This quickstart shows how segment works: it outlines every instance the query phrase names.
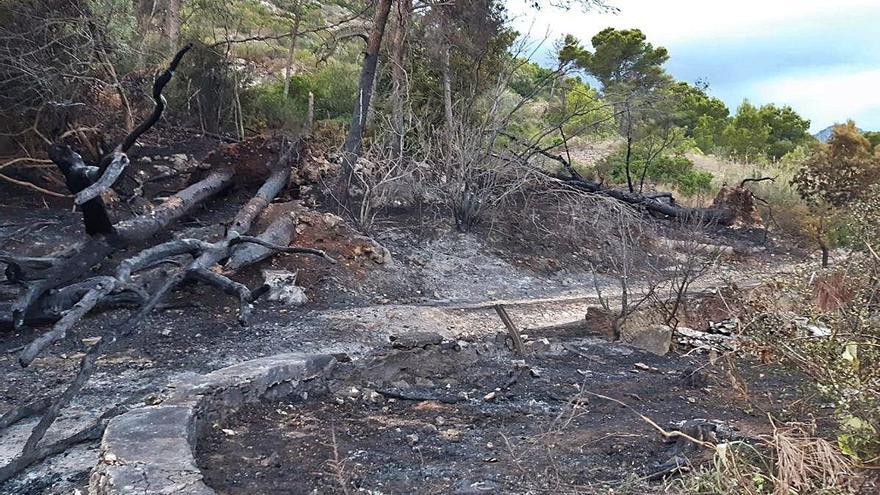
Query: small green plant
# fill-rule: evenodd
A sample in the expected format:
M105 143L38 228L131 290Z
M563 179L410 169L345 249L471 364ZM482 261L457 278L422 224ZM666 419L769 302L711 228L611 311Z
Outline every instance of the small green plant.
M283 81L274 82L251 87L242 96L243 113L247 127L258 129L298 129L307 119L309 94L313 94L314 106L314 119L319 120L349 120L354 103L357 90L356 66L340 62L331 62L314 71L291 78L288 98L283 97Z
M645 175L647 181L656 184L664 184L673 186L684 195L690 197L702 193L709 193L712 188L713 174L707 171L696 169L693 162L683 154L661 155L646 164L644 159L638 157L631 162L631 170L642 171L646 166ZM623 153L619 152L609 156L596 167L599 174L605 172L614 183L624 183L626 179L625 170L625 158Z

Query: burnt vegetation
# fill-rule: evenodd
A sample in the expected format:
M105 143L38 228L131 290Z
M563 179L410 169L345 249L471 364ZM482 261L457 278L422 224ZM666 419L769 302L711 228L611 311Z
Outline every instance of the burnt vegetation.
M500 470L528 488L589 492L589 478L568 486L554 461L552 439L598 425L582 408L590 399L634 413L630 418L677 446L671 460L638 479L633 492L661 487L692 493L810 493L815 490L869 491L880 453L878 405L878 305L880 148L850 122L835 128L826 144L807 134L810 123L787 106L742 104L734 114L703 85L676 81L663 67L671 55L636 29L603 29L586 45L573 36L536 43L512 30L503 4L493 1L413 2L409 0L236 2L161 0L11 0L0 5L0 341L22 369L73 348L77 364L57 383L32 385L41 393L4 402L0 435L31 421L25 440L0 469L0 487L50 457L101 437L109 421L143 402L143 392L107 405L86 427L47 436L110 357L144 342L138 336L157 332L150 319L206 287L233 300L236 324L245 327L262 311L284 324L306 315L269 305L265 300L305 303L304 286L322 296L320 308L401 305L495 309L511 342L492 346L492 361L471 356L488 376L515 361L508 381L482 399L514 398L517 384L532 401L546 399L537 363L550 359L552 374L568 381L591 374L569 364L597 353L614 360L616 351L555 340L539 352L530 331L583 331L660 354L676 351L705 360L645 364L626 353L626 367L660 375L662 369L693 376L715 366L737 395L749 396L735 375L737 359L783 365L834 405L830 418L816 426L766 404L770 434L750 439L710 436L691 422L673 430L638 411L638 393L613 398L613 379L598 393L583 382L573 397L551 396L564 405L546 433L529 424L538 443L507 441L513 463ZM592 302L575 326L519 327L504 305L559 304L567 298ZM339 491L355 490L340 444L363 448L329 426L332 457L322 462ZM394 389L389 379L376 393L402 402L438 402L437 397ZM543 4L582 15L614 8L598 0ZM483 292L479 277L491 272L486 261L514 268L492 280L510 293ZM554 484L522 471L526 455L539 455ZM468 286L452 295L428 294L428 280ZM536 286L560 279L578 291L532 293ZM422 272L457 253L466 263L440 273ZM291 283L280 296L269 279L280 263ZM531 60L552 44L553 62L545 67ZM716 462L690 466L678 449ZM504 277L528 272L521 293ZM445 355L435 342L411 354ZM376 266L386 270L388 282L371 285ZM483 403L477 400L460 414L478 416ZM215 306L194 304L185 314L207 313ZM452 339L456 353L477 341ZM203 314L200 321L232 320L225 315ZM347 375L344 385L371 386ZM477 255L455 252L477 245Z

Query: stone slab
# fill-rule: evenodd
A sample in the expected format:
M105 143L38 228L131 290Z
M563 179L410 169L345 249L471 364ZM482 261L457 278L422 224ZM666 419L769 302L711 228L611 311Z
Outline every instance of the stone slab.
M175 391L162 404L135 409L110 420L102 440L100 461L91 473L89 491L90 495L172 495L214 495L214 491L204 483L193 452L198 437L203 428L234 412L244 405L289 394L302 382L328 373L336 361L329 355L307 356L297 354L282 354L244 362L204 375L191 376L168 386Z

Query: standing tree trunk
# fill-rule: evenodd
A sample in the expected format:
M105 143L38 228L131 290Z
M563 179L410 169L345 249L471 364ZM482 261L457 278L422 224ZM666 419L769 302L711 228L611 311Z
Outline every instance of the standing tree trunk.
M353 172L361 151L364 128L372 94L381 44L391 7L391 0L377 0L372 28L370 32L359 82L358 96L354 107L351 124L344 145L340 194L337 199L346 207L349 202L349 185L352 178Z
M406 131L405 127L406 123L404 104L405 82L406 72L404 67L405 59L405 44L412 8L412 0L402 0L397 3L395 32L392 41L392 91L391 96L392 126L391 149L395 157L401 157L403 153L403 144Z
M168 37L169 48L172 53L177 50L180 34L180 14L181 0L166 0L165 17L165 28L167 39Z
M290 86L290 79L292 76L293 63L296 44L298 36L301 17L299 6L300 1L296 1L293 7L294 21L291 28L287 58L285 63L284 76L283 96L286 100L288 98Z
M370 128L373 124L375 120L375 106L376 98L370 98L369 102L365 116L363 125L364 129ZM374 72L372 86L374 88L376 87L381 70L381 66L379 62L377 62L376 70Z
M136 22L136 30L138 42L137 49L137 67L143 67L145 63L144 52L149 35L152 30L152 26L156 7L155 0L134 0L134 11Z
M313 92L309 91L308 96L308 101L307 114L304 132L303 134L307 135L311 134L314 124L314 96Z
M447 43L445 47L442 59L442 71L443 85L444 107L447 129L451 131L454 125L454 121L452 99L452 86L450 60L451 45Z
M629 103L627 100L625 113L626 123L625 125L626 139L625 171L628 189L630 193L634 193L635 191L631 173L632 150L633 146L633 127L632 116Z

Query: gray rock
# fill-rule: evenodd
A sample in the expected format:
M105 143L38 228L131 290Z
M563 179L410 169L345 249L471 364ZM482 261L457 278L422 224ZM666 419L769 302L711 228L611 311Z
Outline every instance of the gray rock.
M470 480L461 480L455 484L453 493L456 495L477 495L491 493L499 493L500 487L496 482L489 480L475 482Z
M331 356L306 356L294 354L282 354L245 362L204 375L189 375L168 387L174 390L162 404L134 409L112 419L108 424L101 443L101 460L91 473L89 487L90 495L118 495L139 494L162 495L215 495L215 491L204 484L202 475L196 463L193 451L199 433L246 404L288 395L303 381L327 374L335 362Z
M621 330L621 341L631 346L639 348L657 355L663 356L669 352L672 340L672 329L665 325L655 324L651 325L625 325Z
M168 160L176 170L181 171L186 170L188 167L189 157L185 154L174 154L170 156L169 155Z
M412 332L399 335L393 335L389 337L393 347L402 349L423 348L432 345L438 345L442 343L443 338L439 333L431 332Z
M676 330L676 340L680 345L702 349L711 350L715 350L721 352L734 349L735 338L728 335L703 332L686 327L678 327Z
M265 282L270 288L267 299L271 301L279 301L291 306L300 306L308 303L308 298L303 288L296 285L297 272L291 272L284 270L263 270L263 275Z

